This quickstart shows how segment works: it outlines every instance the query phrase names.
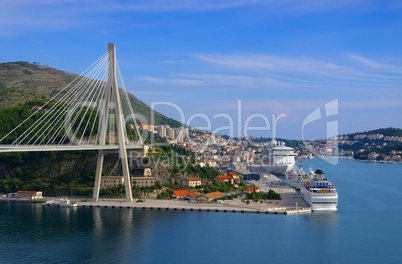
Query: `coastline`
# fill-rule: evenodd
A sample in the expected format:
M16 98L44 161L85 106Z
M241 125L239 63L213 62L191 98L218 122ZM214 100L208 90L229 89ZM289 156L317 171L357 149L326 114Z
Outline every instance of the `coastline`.
M181 201L163 200L156 200L148 199L143 202L125 202L120 199L104 199L97 202L77 200L78 199L72 199L71 201L76 203L78 208L109 208L113 209L118 208L122 209L161 210L167 211L171 210L176 211L192 211L223 212L242 213L283 214L287 215L312 213L310 208L299 206L298 208L281 206L280 202L273 200L267 200L262 204L253 202L248 205L244 204L240 199L236 199L229 201L224 201L220 204L214 203L207 203L203 204L191 203ZM46 203L46 200L33 200L13 198L14 199L7 199L1 198L0 202L23 203L32 203L41 204L44 206L51 206L51 203Z
M312 211L304 201L299 197L294 197L294 189L273 175L266 175L260 181L248 181L260 187L261 191L267 192L272 189L281 195L282 200L265 200L261 203L252 201L248 204L244 203L239 197L232 200L225 200L220 203L191 203L187 201L179 200L160 200L147 198L142 202L126 202L121 199L101 199L97 202L88 199L70 198L71 202L77 203L77 206L81 208L117 208L148 210L170 210L220 212L270 214L281 214L290 215L311 213ZM1 197L0 201L13 202L21 202L42 203L46 206L51 206L48 202L59 198L49 197L45 197L41 199L35 200L19 198L9 198Z
M134 202L130 203L113 200L104 200L97 202L77 202L78 207L117 208L152 210L162 210L169 211L167 210L196 211L221 212L244 213L254 213L277 214L284 214L288 215L293 214L298 214L311 213L311 209L302 207L297 208L293 207L293 208L281 206L275 202L267 200L262 204L253 202L248 205L244 204L240 199L236 199L229 201L224 201L220 204L214 203L209 203L203 204L183 202L184 201L158 200L153 200L149 199L142 202ZM270 204L270 206L266 205Z

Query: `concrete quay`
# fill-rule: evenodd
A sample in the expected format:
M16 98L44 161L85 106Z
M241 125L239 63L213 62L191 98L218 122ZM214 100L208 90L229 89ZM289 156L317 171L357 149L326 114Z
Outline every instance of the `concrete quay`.
M306 208L289 208L274 204L268 205L268 200L262 204L252 203L248 205L244 203L239 199L235 199L230 201L224 201L220 204L215 203L207 204L188 203L183 201L161 200L156 200L148 199L143 202L126 202L119 200L107 200L105 199L98 202L93 202L89 201L85 202L77 202L78 207L101 208L110 208L114 209L118 208L123 209L155 210L164 211L195 211L220 212L243 213L272 214L284 214L289 215L311 213L311 210Z
M203 204L195 203L190 203L185 201L165 200L147 199L143 202L133 202L129 203L122 200L101 199L99 202L93 202L89 201L83 202L77 202L79 207L117 208L137 209L146 210L164 210L199 211L245 213L280 214L290 215L311 213L312 211L308 205L301 199L295 190L277 177L271 174L264 176L260 181L250 181L248 182L260 187L261 191L267 192L272 189L281 195L282 200L266 200L262 202L255 202L250 200L249 204L242 202L240 198L222 201L222 203L207 203Z
M267 192L271 189L273 190L281 196L283 204L287 207L310 208L306 202L301 198L294 188L290 186L285 182L280 179L276 176L272 174L263 176L261 180L257 181L247 181L259 187L263 192Z
M306 203L299 197L294 189L282 181L277 177L273 175L266 175L262 180L256 181L248 181L260 187L261 191L267 192L272 189L281 195L282 200L266 200L262 202L255 202L250 200L248 205L239 198L222 201L222 203L207 203L203 204L195 203L190 203L186 201L174 200L168 200L146 199L142 202L126 202L120 199L101 199L97 202L89 200L84 200L77 198L70 198L71 202L77 203L78 207L97 208L112 208L146 210L162 210L166 211L170 210L177 211L196 211L219 212L244 213L271 214L281 214L290 215L311 213L312 211ZM11 198L5 198L1 197L0 201L15 202L45 203L48 200L52 200L56 198L46 197L38 200Z

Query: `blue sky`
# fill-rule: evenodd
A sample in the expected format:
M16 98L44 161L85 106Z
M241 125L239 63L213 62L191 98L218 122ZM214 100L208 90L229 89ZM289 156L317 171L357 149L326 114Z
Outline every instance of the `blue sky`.
M21 0L17 1L5 0L0 3L0 61L31 61L79 74L107 51L107 42L115 42L117 49L117 57L128 90L149 105L155 104L155 109L175 119L181 119L179 109L192 126L208 127L207 120L211 121L211 129L224 134L245 134L244 126L259 128L246 130L247 135L290 138L325 138L328 134L327 123L337 121L339 134L388 127L402 127L402 1L374 1L352 0L344 1L264 0L139 0L135 1ZM302 127L307 117L317 108L322 116ZM325 106L337 99L337 110L330 115L325 110ZM165 106L157 102L169 102Z

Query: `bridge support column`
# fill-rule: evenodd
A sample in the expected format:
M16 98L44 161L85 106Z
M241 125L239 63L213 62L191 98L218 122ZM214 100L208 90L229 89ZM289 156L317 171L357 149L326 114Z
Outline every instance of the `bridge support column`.
M104 154L104 150L99 150L98 153L97 163L95 179L94 185L93 196L93 200L96 202L100 201L99 200L99 196L101 181L102 172L103 168Z
M102 110L102 114L100 117L100 129L101 131L99 141L101 145L105 145L108 128L110 120L109 119L110 110L114 108L115 117L115 123L110 124L111 127L116 127L118 135L119 157L121 163L124 180L126 199L127 202L132 202L131 180L128 162L126 135L126 126L120 97L120 93L116 77L116 49L114 43L109 43L108 46L109 57L108 66L108 80L104 97L104 104L100 107ZM93 197L94 201L98 202L101 182L104 157L104 150L100 150L98 153L97 165L95 179Z
M126 127L124 121L124 115L123 115L119 89L116 77L116 49L114 43L108 43L108 49L110 54L109 57L109 79L111 83L115 105L116 115L116 123L118 135L119 143L119 155L121 162L124 179L125 193L127 202L133 202L132 195L131 184L131 180L127 157L126 140Z

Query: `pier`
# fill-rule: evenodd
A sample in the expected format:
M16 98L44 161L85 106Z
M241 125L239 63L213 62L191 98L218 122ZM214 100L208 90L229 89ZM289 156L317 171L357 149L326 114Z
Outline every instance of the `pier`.
M138 199L134 199L128 202L126 199L99 199L98 201L90 199L70 198L72 202L76 202L79 208L98 208L121 209L149 210L162 211L188 211L211 212L240 213L275 214L293 215L298 214L307 214L312 212L308 205L301 199L293 188L270 173L258 181L248 181L259 187L263 192L267 192L271 189L280 194L282 200L265 200L261 202L250 201L248 205L238 197L232 200L225 200L220 203L192 203L188 201L178 200L162 200L146 198ZM46 201L57 199L52 197L45 197L41 199L35 199L11 198L1 197L0 201L11 202L19 202L42 203L47 206Z
M296 207L294 206L285 206L286 203L282 200L278 201L272 200L267 200L262 203L251 202L250 204L246 204L239 198L232 200L224 201L220 204L216 203L191 203L184 201L147 199L142 202L127 202L121 199L101 199L97 202L88 200L79 199L75 198L70 201L75 202L79 208L98 208L121 209L149 210L162 211L188 211L211 212L240 213L274 214L282 214L286 215L305 214L312 212L310 208L301 206ZM48 197L34 200L30 199L12 198L1 197L0 202L29 203L40 203L46 206L50 206L49 201L56 200L59 198Z
M83 208L87 207L88 208L133 209L139 210L172 211L191 211L239 213L275 214L281 214L290 215L311 213L310 208L301 207L297 208L293 207L285 207L274 204L267 206L269 202L259 205L249 204L251 205L243 204L242 206L240 199L236 199L229 201L224 201L220 204L214 203L203 204L189 203L181 201L163 200L155 200L149 199L142 202L127 202L116 200L101 200L97 202L93 202L89 201L85 202L77 202L78 207Z
M92 201L85 201L77 199L71 199L71 201L77 203L78 207L83 208L109 208L113 209L118 208L123 209L151 210L162 211L185 211L224 212L241 213L274 214L281 214L290 215L312 213L311 209L302 206L296 207L284 207L282 201L272 202L274 201L264 201L264 203L260 204L254 202L248 205L244 203L239 199L236 199L228 201L224 201L220 204L216 203L204 203L206 204L191 203L182 201L164 200L158 200L148 199L142 202L126 202L120 199L109 199L99 200L98 202ZM0 202L29 203L41 203L46 206L51 204L45 202L53 200L53 198L46 198L38 200L11 198L0 198Z

